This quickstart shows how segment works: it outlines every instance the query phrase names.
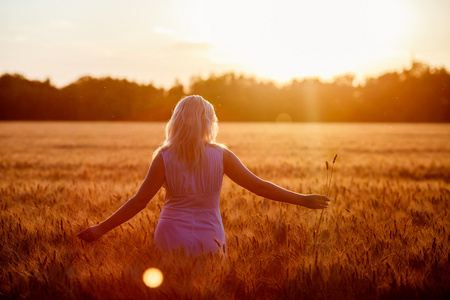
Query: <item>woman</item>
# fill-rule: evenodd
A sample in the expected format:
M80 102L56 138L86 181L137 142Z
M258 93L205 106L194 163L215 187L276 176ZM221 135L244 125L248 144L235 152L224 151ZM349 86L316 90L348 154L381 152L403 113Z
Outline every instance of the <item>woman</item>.
M304 195L292 192L259 178L249 171L232 152L222 145L215 142L218 129L217 119L213 106L200 96L190 96L181 100L176 106L172 116L166 127L166 139L162 147L156 150L147 175L136 195L130 199L116 212L106 220L99 224L88 228L78 234L79 238L88 242L94 241L110 230L127 221L144 208L161 187L166 189L165 201L154 236L154 242L161 250L166 251L182 248L188 255L197 256L203 253L213 252L214 253L226 251L225 235L219 209L219 204L223 175L225 174L237 184L260 196L270 199L303 206L313 209L323 209L328 207L329 198L319 195Z

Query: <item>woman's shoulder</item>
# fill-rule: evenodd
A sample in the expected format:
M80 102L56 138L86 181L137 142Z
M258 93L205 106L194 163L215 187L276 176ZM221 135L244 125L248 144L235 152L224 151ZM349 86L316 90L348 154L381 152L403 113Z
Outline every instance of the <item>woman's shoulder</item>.
M158 148L154 151L153 155L153 159L154 159L158 156L160 156L164 158L166 155L167 157L168 151L168 147L164 146L162 146Z
M234 153L230 150L228 148L224 148L223 151L223 158L224 162L227 162L234 157L236 157Z
M218 150L223 152L226 148L227 150L227 146L223 144L217 143L209 143L208 145L207 143L207 148L214 149Z
M210 153L214 153L221 156L223 155L227 148L225 145L214 143L210 143L212 144L208 144L206 148L206 151Z

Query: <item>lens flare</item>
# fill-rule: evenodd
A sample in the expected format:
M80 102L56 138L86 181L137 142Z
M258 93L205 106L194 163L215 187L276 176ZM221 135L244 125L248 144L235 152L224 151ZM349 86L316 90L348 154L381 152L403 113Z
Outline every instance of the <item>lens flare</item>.
M151 288L155 288L160 286L162 284L163 280L163 275L161 271L159 269L155 268L150 268L146 270L143 275L143 280L145 284L146 285Z

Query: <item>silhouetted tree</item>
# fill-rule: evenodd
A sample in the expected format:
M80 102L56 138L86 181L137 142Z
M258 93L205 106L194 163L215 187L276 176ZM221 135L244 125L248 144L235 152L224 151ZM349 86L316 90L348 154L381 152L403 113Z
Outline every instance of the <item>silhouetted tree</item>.
M29 81L22 76L17 74L11 75L5 74L0 77L0 118L4 120L43 120L51 118L59 108L60 91L53 86L48 79L44 82L34 81Z
M151 85L141 85L125 80L112 79L108 77L99 79L88 77L82 77L74 83L67 86L62 89L63 98L68 107L72 108L73 114L73 119L82 120L161 120L158 110L164 99L164 90L155 88Z
M200 94L213 103L217 109L217 115L221 121L275 121L282 115L284 119L299 122L310 121L409 122L450 122L450 74L443 68L432 68L425 64L413 61L410 67L400 72L388 72L377 77L367 78L364 84L354 86L354 75L346 74L335 77L332 82L325 82L317 78L294 79L286 85L280 87L269 81L262 81L250 76L240 75L230 72L218 76L213 74L206 78L193 77L187 90L178 80L167 90L120 79L83 77L61 89L54 87L49 80L43 81L31 81L18 74L5 74L0 77L0 119L5 120L118 120L167 121L175 104L186 94Z

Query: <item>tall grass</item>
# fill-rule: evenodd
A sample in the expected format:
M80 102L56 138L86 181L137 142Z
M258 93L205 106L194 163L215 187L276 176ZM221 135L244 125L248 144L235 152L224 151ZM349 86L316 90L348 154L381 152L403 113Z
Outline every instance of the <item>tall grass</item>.
M309 213L308 209L275 202L255 196L225 179L222 193L221 210L227 238L228 258L223 263L212 257L196 260L188 260L180 253L169 255L158 252L151 243L163 201L163 192L159 193L140 214L94 243L86 244L76 239L76 232L106 218L134 194L145 176L153 151L163 139L163 124L125 123L18 123L0 123L0 248L0 296L9 298L164 299L182 298L201 299L313 299L444 298L449 296L450 269L449 263L450 125L363 124L222 124L219 140L226 143L253 172L284 187L304 193L321 193L324 179L323 162L339 150L339 162L327 181L332 203L320 221L320 235L314 237L321 211ZM165 277L162 286L152 290L142 283L142 274L149 266L161 269Z

